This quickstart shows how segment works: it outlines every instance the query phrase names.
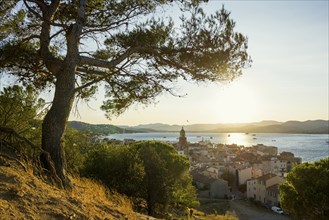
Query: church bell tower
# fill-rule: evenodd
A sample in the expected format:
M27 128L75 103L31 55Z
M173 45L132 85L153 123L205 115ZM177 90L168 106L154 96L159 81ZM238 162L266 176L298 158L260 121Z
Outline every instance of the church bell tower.
M184 148L187 147L187 140L184 128L182 127L181 131L180 132L179 143L178 143L180 147Z

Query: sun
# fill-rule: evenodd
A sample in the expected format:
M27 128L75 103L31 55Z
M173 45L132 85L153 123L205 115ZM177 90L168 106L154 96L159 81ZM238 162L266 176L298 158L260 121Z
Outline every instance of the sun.
M257 95L253 90L253 89L248 87L241 83L236 83L238 84L233 84L229 86L223 87L225 88L219 90L216 96L215 108L217 111L213 113L218 121L226 123L234 123L247 122L258 121L260 117L259 117L262 109L261 104Z

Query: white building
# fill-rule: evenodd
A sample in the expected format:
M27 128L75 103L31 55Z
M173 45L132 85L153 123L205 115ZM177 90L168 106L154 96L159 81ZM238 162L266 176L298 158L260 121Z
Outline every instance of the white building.
M273 186L277 185L285 181L285 179L274 174L270 173L260 177L248 180L247 183L247 196L248 198L252 198L257 201L259 201L265 204L269 204L271 205L276 204L276 206L279 202L279 199L278 190L276 195L272 194L275 190Z

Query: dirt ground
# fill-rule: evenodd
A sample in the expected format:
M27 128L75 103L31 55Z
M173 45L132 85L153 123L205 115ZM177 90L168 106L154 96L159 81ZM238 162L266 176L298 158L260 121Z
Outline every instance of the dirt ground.
M225 214L230 208L229 202L228 200L220 199L200 199L200 207L198 207L198 209L206 214L220 214L218 215Z
M290 220L289 216L286 216L275 213L270 210L263 207L258 206L248 201L240 200L231 200L230 202L229 200L230 211L234 213L237 217L240 220Z
M120 219L139 220L154 219L154 218L133 212L131 202L125 197L118 194L111 194L106 191L105 187L94 181L76 178L71 179L74 185L73 190L61 190L50 185L44 182L32 174L32 171L25 172L15 161L4 159L0 154L0 220L23 220L27 219L32 220L56 219L60 220L75 219L79 220L90 219Z

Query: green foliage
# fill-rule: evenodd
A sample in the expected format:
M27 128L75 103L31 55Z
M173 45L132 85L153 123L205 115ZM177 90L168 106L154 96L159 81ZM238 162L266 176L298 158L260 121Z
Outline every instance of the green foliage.
M280 189L281 205L294 219L326 219L329 215L329 158L328 158L312 163L305 163L295 166L292 171L288 174L286 182L280 185Z
M105 183L108 187L114 189L131 197L145 199L147 206L147 210L149 214L154 215L165 214L168 210L190 206L197 206L196 191L192 184L192 180L189 171L189 163L187 159L179 155L175 149L170 145L164 143L152 141L140 142L128 147L114 147L101 144L91 152L88 156L85 164L84 175L98 179Z
M238 190L243 193L245 193L247 191L247 187L246 184L243 184L238 186Z
M42 148L47 151L55 164L56 174L69 187L68 180L65 176L65 164L60 143L75 99L80 98L88 101L95 94L100 85L105 85L105 100L102 107L108 118L121 113L134 103L148 104L164 91L176 95L173 84L180 79L197 82L202 81L230 81L240 76L243 68L249 67L251 60L247 52L247 38L234 30L235 23L229 18L230 13L223 9L212 15L205 15L201 7L202 0L106 0L84 1L41 1L29 0L23 1L16 0L12 1L1 1L0 6L0 74L12 74L25 84L33 84L38 90L54 86L55 90L52 105L42 124ZM152 161L143 163L145 172L153 172L150 165L159 163L154 172L162 172L169 176L169 185L173 187L171 164L163 161L150 149L140 151L141 155L152 155ZM163 16L165 11L171 9L166 6L173 6L180 9L182 13L181 21L175 24L169 16ZM89 47L90 41L95 41L98 47ZM163 191L163 201L167 200L169 194Z
M92 151L88 154L84 169L82 175L100 180L110 188L116 190L129 196L139 197L140 195L139 189L140 189L144 175L145 175L143 166L137 155L130 149L126 147L117 147L109 146L103 143L101 143L96 146L94 146Z
M35 89L30 86L24 88L17 85L13 85L3 89L0 93L0 126L6 127L14 129L17 133L26 135L34 130L40 129L40 121L46 112L46 108L45 101L38 97L38 93Z
M131 132L129 130L125 130L116 126L107 124L97 124L97 125L85 123L83 122L74 121L70 121L69 123L68 121L68 126L76 129L80 131L87 131L92 133L95 135L107 135L117 133L121 133L125 132L127 133Z
M212 15L206 15L202 9L203 1L195 0L184 1L150 0L137 1L133 0L113 1L104 0L86 1L86 5L81 5L76 1L55 1L51 3L47 1L19 1L5 1L0 4L0 14L2 18L0 22L0 71L17 76L22 82L31 83L40 88L48 87L58 83L59 72L66 68L56 68L60 66L75 70L73 72L76 84L75 95L83 99L87 99L96 94L97 89L100 84L106 85L106 100L102 108L106 112L108 117L121 113L135 102L147 104L162 92L176 93L172 84L180 78L190 81L230 81L241 75L241 70L249 66L251 60L247 53L247 38L243 35L234 31L235 23L230 17L230 13L223 8ZM172 6L180 9L182 13L180 22L174 23L171 17L161 15ZM92 50L76 46L85 44L91 40L95 40L99 47ZM78 29L74 40L69 41L73 26Z
M228 181L229 185L232 186L235 184L236 180L236 176L232 173L231 173L227 170L222 174L221 178L227 181Z
M65 154L67 165L66 163L68 172L75 175L79 175L84 166L87 154L91 149L94 145L90 142L92 137L90 133L85 131L79 131L73 128L67 127L64 134L62 143Z
M24 17L24 13L23 11L19 11L15 13L8 13L12 7L16 4L17 0L16 1L12 0L14 1L1 1L0 4L0 17L3 19L0 19L0 40L5 39L3 38L7 37L8 33L13 32L18 32L19 30L17 23L18 25L18 23L23 21Z

